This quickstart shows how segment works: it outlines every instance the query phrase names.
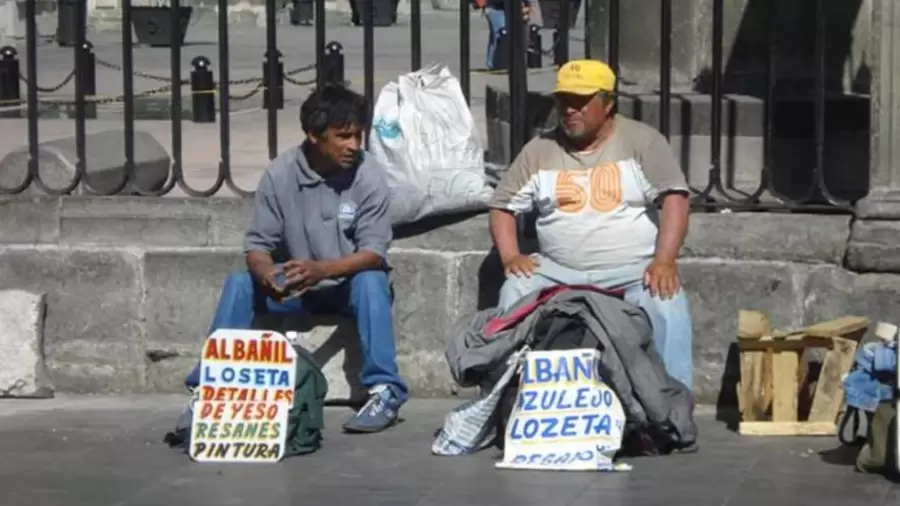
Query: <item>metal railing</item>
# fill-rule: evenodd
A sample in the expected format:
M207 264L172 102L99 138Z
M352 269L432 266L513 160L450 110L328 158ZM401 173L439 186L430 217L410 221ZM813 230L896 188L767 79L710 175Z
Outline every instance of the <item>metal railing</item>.
M218 37L219 79L216 85L206 58L194 58L189 80L182 76L182 41L178 29L170 30L170 76L153 76L134 69L131 2L122 2L122 62L120 66L95 58L83 24L76 24L73 47L74 70L59 87L45 89L37 86L39 36L36 24L35 2L25 2L26 54L25 75L11 76L15 50L11 48L0 49L0 88L7 88L0 114L5 106L16 105L27 115L28 167L26 178L14 187L0 187L0 194L18 194L33 186L50 195L70 194L78 187L85 193L93 193L85 165L86 120L94 115L93 108L104 99L95 98L95 65L121 69L123 94L110 100L121 100L123 106L124 152L125 163L121 181L105 194L117 194L126 189L131 194L159 196L169 193L176 187L191 197L213 196L224 187L238 196L250 196L252 191L238 187L232 174L230 113L231 101L262 92L267 116L266 142L270 160L278 154L278 112L284 102L284 82L302 85L344 82L342 45L327 38L325 0L314 0L316 64L285 71L278 51L276 14L281 2L266 0L266 36L264 73L257 78L232 81L229 70L229 37L228 0L218 0ZM758 189L739 195L725 183L722 166L724 0L710 0L712 7L712 59L710 72L711 118L709 177L705 188L695 188L697 206L781 208L796 210L848 210L853 203L836 197L826 184L825 167L826 49L825 0L816 0L814 105L815 125L815 163L812 186L803 198L788 198L773 187L772 143L776 80L775 63L778 47L774 33L778 0L766 0L769 44L766 59L764 153ZM74 116L77 159L74 178L63 187L51 187L42 180L38 165L40 139L38 132L40 93L55 91L74 79ZM151 190L135 185L135 100L139 96L170 92L171 168L166 184ZM216 180L207 188L193 188L186 182L183 163L181 86L190 86L195 122L218 122L220 151ZM506 42L509 93L510 153L516 154L527 141L528 52L542 51L541 47L529 47L526 24L508 23ZM672 102L672 1L659 0L660 16L659 37L659 130L669 137ZM371 110L375 101L374 1L361 2L364 48L364 94ZM462 0L459 9L459 81L467 101L470 97L472 68L470 62L470 4ZM620 68L620 0L608 0L607 55L592 55L586 42L586 55L605 58L618 75ZM412 0L410 15L410 67L417 70L422 64L422 13L418 0ZM553 52L556 65L569 58L569 1L561 1ZM134 78L138 76L169 83L149 92L135 93ZM229 95L234 84L256 84L248 96L236 97ZM179 0L170 0L171 27L179 26ZM507 19L520 17L518 2L506 1ZM307 70L316 70L316 78L307 82L291 77ZM27 85L24 103L18 104L18 77ZM84 18L85 1L75 2L76 19ZM11 81L16 81L15 93L11 92ZM591 13L588 3L582 7Z
M709 0L711 7L711 24L710 107L710 143L708 181L704 187L693 189L695 206L712 211L721 208L826 212L847 212L852 208L853 200L838 197L826 181L826 110L828 103L826 95L826 40L828 33L826 23L826 0L815 0L814 20L813 79L812 94L814 131L812 135L814 151L811 183L803 195L787 195L773 184L775 168L773 148L775 131L774 121L776 104L778 100L776 66L779 48L777 29L779 9L785 3L774 0L759 0L765 13L766 33L764 112L763 164L760 168L759 183L755 190L739 192L727 185L723 163L723 105L726 96L723 91L724 65L724 0ZM527 123L528 93L524 55L523 37L518 24L509 24L512 54L509 74L510 154L518 153L532 134ZM658 128L668 139L671 135L670 115L673 103L672 74L673 1L658 0L659 15L659 87L657 91L659 106ZM620 0L607 0L608 23L606 60L620 78ZM568 24L560 22L558 40L565 46L556 48L564 55L568 54ZM568 19L568 1L562 0L559 19ZM507 19L511 19L518 7L514 2L507 2ZM619 97L629 95L617 89Z

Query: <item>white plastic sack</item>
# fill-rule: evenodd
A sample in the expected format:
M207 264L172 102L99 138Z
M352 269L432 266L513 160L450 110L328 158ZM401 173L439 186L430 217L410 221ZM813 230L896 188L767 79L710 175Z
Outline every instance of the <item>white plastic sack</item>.
M467 211L484 208L493 191L484 177L484 149L473 118L457 80L443 63L435 63L423 69L399 76L397 82L390 82L382 88L375 105L368 149L386 168L392 191L391 215L395 224L410 223L429 216Z

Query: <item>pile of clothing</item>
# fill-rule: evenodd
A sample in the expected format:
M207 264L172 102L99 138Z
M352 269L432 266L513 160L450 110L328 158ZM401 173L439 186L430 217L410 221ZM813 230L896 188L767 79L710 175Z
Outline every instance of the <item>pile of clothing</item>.
M893 388L897 362L896 341L881 341L865 343L857 352L853 367L843 381L846 406L870 413L874 413L880 403L890 401L893 397Z
M623 449L626 454L664 454L695 449L697 432L693 416L693 398L688 388L667 374L663 363L653 344L651 324L645 312L638 307L624 301L620 293L603 291L591 286L572 285L550 288L530 294L506 311L489 309L461 319L450 329L446 355L453 377L463 387L479 387L481 397L461 405L447 417L432 446L432 453L439 455L457 455L475 452L492 444L502 447L504 421L509 415L514 399L507 393L518 385L517 368L528 350L590 348L600 350L599 374L614 391L625 409L627 420Z

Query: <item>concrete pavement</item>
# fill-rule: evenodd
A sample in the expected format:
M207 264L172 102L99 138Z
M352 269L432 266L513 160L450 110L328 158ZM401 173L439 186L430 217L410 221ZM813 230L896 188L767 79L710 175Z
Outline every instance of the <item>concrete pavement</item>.
M275 465L199 465L161 442L187 399L182 396L144 396L136 397L70 397L41 401L0 401L0 445L6 457L0 461L0 488L6 506L25 506L249 505L256 506L317 505L353 506L404 505L547 505L556 506L729 505L895 505L900 498L900 489L878 476L859 475L840 461L834 438L744 438L729 432L705 410L698 420L701 428L700 451L695 454L633 459L633 471L613 474L561 472L500 471L492 466L498 452L492 449L466 457L434 457L429 451L433 433L456 400L413 400L403 411L406 422L382 434L358 436L340 434L339 425L350 412L343 408L328 408L324 448L312 455L292 458Z

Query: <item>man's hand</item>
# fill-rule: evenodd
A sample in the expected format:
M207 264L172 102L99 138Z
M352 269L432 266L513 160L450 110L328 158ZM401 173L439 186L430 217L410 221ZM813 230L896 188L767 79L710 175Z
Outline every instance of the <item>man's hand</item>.
M260 276L259 281L265 290L269 291L269 296L276 300L281 300L285 294L285 285L279 281L279 275L283 272L278 267L273 267Z
M673 297L681 287L680 280L675 262L662 262L654 259L648 266L645 271L643 279L644 286L650 292L651 296L657 296L663 299L668 299Z
M531 277L537 268L538 263L533 256L520 254L510 259L502 261L504 271L507 276L526 277Z
M301 295L321 282L329 276L321 262L309 261L292 260L287 262L282 266L287 280L286 286L292 295Z

